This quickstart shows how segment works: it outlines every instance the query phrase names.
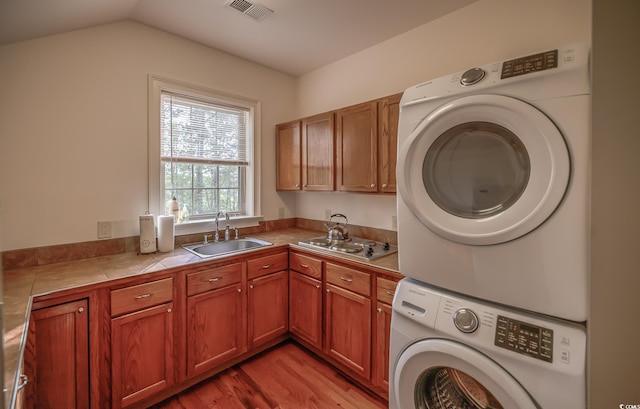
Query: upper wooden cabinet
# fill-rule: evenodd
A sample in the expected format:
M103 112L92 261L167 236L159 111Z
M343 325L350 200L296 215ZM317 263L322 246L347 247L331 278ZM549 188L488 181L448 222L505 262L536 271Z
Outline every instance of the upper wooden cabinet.
M377 162L378 152L378 142L377 105L375 101L360 104L338 110L336 114L336 148L337 190L343 191L366 192L376 192L378 188Z
M402 93L363 103L299 120L277 125L276 132L277 156L276 160L277 172L276 189L280 191L306 190L311 191L343 191L381 193L396 193L396 167L398 123Z
M276 130L276 190L283 191L293 191L301 189L301 130L300 120L277 125Z
M335 189L334 153L334 112L329 112L302 119L302 189L313 191L331 191Z
M378 110L379 166L379 192L386 193L396 193L396 177L398 125L402 93L400 93L378 100Z
M300 120L278 125L276 131L276 164L277 172L276 189L280 191L294 191L298 190L321 191L331 191L335 189L334 150L334 112L328 112Z

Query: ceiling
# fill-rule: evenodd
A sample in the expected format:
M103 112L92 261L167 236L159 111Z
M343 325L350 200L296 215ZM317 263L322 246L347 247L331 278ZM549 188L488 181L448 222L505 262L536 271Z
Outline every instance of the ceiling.
M256 3L274 11L270 16L258 21L226 5L227 0L0 0L0 46L40 37L128 19L160 29L293 75L301 75L396 36L468 5L478 0L255 0Z

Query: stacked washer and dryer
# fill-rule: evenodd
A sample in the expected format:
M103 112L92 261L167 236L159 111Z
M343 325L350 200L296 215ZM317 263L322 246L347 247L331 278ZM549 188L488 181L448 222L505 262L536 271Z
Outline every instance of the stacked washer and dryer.
M401 101L398 141L398 232L400 273L408 277L400 282L393 303L390 351L390 409L464 409L586 408L586 322L588 305L590 142L590 85L588 45L575 44L478 67L420 84L406 90Z

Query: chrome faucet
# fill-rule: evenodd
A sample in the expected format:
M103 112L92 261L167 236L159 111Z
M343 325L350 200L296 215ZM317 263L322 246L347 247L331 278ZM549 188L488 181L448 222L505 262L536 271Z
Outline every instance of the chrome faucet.
M226 221L225 232L225 241L228 241L230 238L230 230L229 221L230 217L228 213L226 211L225 214Z
M229 219L228 213L227 215L226 212L222 210L219 210L215 217L215 224L214 241L217 242L219 241L219 219L220 215L226 215L226 218L228 221Z

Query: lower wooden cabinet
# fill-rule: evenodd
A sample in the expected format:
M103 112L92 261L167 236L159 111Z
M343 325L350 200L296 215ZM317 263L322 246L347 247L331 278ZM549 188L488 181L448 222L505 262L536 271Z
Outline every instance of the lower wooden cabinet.
M173 304L166 303L119 317L111 320L112 337L111 341L112 361L112 408L123 408L150 397L174 384Z
M248 285L248 330L249 348L255 348L288 333L288 271L285 270L249 280Z
M335 285L327 284L325 302L325 353L337 361L343 364L359 375L366 379L370 379L371 351L371 301L368 297L346 290Z
M244 324L242 315L243 309L243 297L242 288L239 282L229 286L188 297L187 302L187 370L188 376L193 376L206 371L244 352L244 341L243 334Z
M289 311L290 329L291 333L295 335L312 346L320 350L322 349L322 322L323 304L322 281L294 271L291 271L289 277Z
M25 366L24 371L29 380L25 389L25 408L51 409L89 408L89 323L88 300L82 299L32 311L30 319L24 358Z
M152 396L172 386L175 382L174 363L175 359L174 326L173 279L170 277L112 290L110 294L111 308L111 388L112 408L116 409L128 407Z
M389 388L389 355L390 329L392 308L390 305L378 302L376 307L375 326L375 332L373 342L372 365L372 373L371 380L373 385L381 389L386 398L387 397Z

